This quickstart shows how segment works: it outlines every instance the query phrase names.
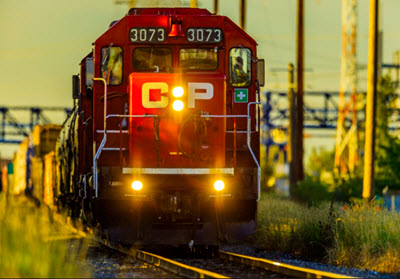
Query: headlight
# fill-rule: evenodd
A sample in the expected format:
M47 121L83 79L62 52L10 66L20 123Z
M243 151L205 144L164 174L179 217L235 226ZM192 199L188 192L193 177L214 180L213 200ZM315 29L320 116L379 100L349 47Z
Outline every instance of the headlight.
M141 181L136 180L134 181L133 181L131 185L132 189L136 191L140 191L143 187L143 185Z
M178 100L176 101L174 101L173 105L173 109L176 111L181 111L184 107L184 105L182 101Z
M183 96L184 92L183 88L181 87L175 87L172 92L173 96L178 98Z
M222 180L218 180L217 181L216 180L214 184L214 188L216 191L220 191L224 189L224 182Z

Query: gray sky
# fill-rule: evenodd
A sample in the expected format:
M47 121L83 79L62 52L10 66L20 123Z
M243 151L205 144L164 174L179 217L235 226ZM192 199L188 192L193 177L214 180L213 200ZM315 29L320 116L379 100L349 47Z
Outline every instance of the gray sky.
M0 33L1 37L0 52L0 105L71 106L71 76L77 73L79 62L91 49L91 43L105 31L111 21L122 17L127 11L127 5L115 5L112 0L71 0L65 1L43 0L0 0ZM286 73L271 72L271 69L286 68L289 62L295 62L296 26L296 0L248 0L247 19L247 32L259 42L259 57L265 58L267 70L267 85L264 90L286 88ZM338 91L339 87L341 40L341 0L305 0L305 67L312 70L306 73L306 89ZM400 8L400 0L381 0L383 9L381 24L384 31L384 61L391 64L393 52L400 48L400 20L398 15ZM358 38L357 43L358 63L365 66L367 59L369 0L358 0ZM220 0L219 13L239 23L239 0ZM17 145L1 145L0 150L3 157L11 157ZM199 7L213 11L213 0L198 0ZM359 71L359 87L362 91L366 86L366 71ZM317 142L310 145L321 145Z

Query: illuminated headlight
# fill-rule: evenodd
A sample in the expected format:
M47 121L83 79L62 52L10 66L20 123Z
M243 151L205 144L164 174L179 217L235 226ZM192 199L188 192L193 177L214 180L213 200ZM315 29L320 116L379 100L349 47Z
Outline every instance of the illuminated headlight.
M224 189L224 185L225 186L223 181L222 180L218 180L217 181L216 180L214 184L214 188L216 191L220 191Z
M143 186L142 182L141 182L137 180L136 180L132 182L131 186L133 190L140 191L143 187Z
M178 101L174 101L173 105L173 109L176 111L181 111L184 107L184 105L182 101L176 100Z
M181 87L175 87L172 92L173 96L178 98L183 96L184 92L183 88Z

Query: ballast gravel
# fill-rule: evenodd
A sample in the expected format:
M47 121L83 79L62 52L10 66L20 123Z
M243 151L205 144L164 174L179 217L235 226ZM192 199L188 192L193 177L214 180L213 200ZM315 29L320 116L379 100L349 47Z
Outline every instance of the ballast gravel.
M338 273L338 274L347 275L354 277L365 278L399 278L400 274L385 274L370 270L365 270L353 268L348 268L327 264L315 262L306 261L302 260L298 257L288 254L281 253L277 252L265 251L261 251L249 245L227 245L225 246L221 246L219 250L255 257L276 261L300 267L315 269L327 272Z

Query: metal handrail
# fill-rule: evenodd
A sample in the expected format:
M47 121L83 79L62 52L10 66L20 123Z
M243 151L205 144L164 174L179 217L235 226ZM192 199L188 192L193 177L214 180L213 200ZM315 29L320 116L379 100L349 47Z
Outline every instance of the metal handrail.
M247 111L247 115L201 115L201 117L206 118L247 118L247 132L246 130L247 138L247 145L250 152L253 158L253 159L257 166L257 182L258 194L257 201L261 200L260 199L261 185L261 168L259 163L251 147L250 140L251 142L251 124L250 109L250 105L258 105L262 103L260 102L249 102L248 104Z
M95 189L95 197L98 198L98 177L97 162L103 148L105 144L107 137L106 132L105 132L103 136L103 138L99 148L96 153L93 160L93 181ZM101 78L93 78L93 81L101 81L104 85L104 130L106 131L106 126L107 106L107 83L105 79Z
M104 147L106 140L107 130L105 125L103 140L99 148L96 153L94 165L94 179L95 197L98 198L98 182L97 175L98 177L97 165L97 161ZM126 115L114 114L110 114L112 115L107 115L105 118L105 122L110 118L116 117L121 118L152 118L159 117L156 115ZM95 166L95 161L96 163L96 169Z

